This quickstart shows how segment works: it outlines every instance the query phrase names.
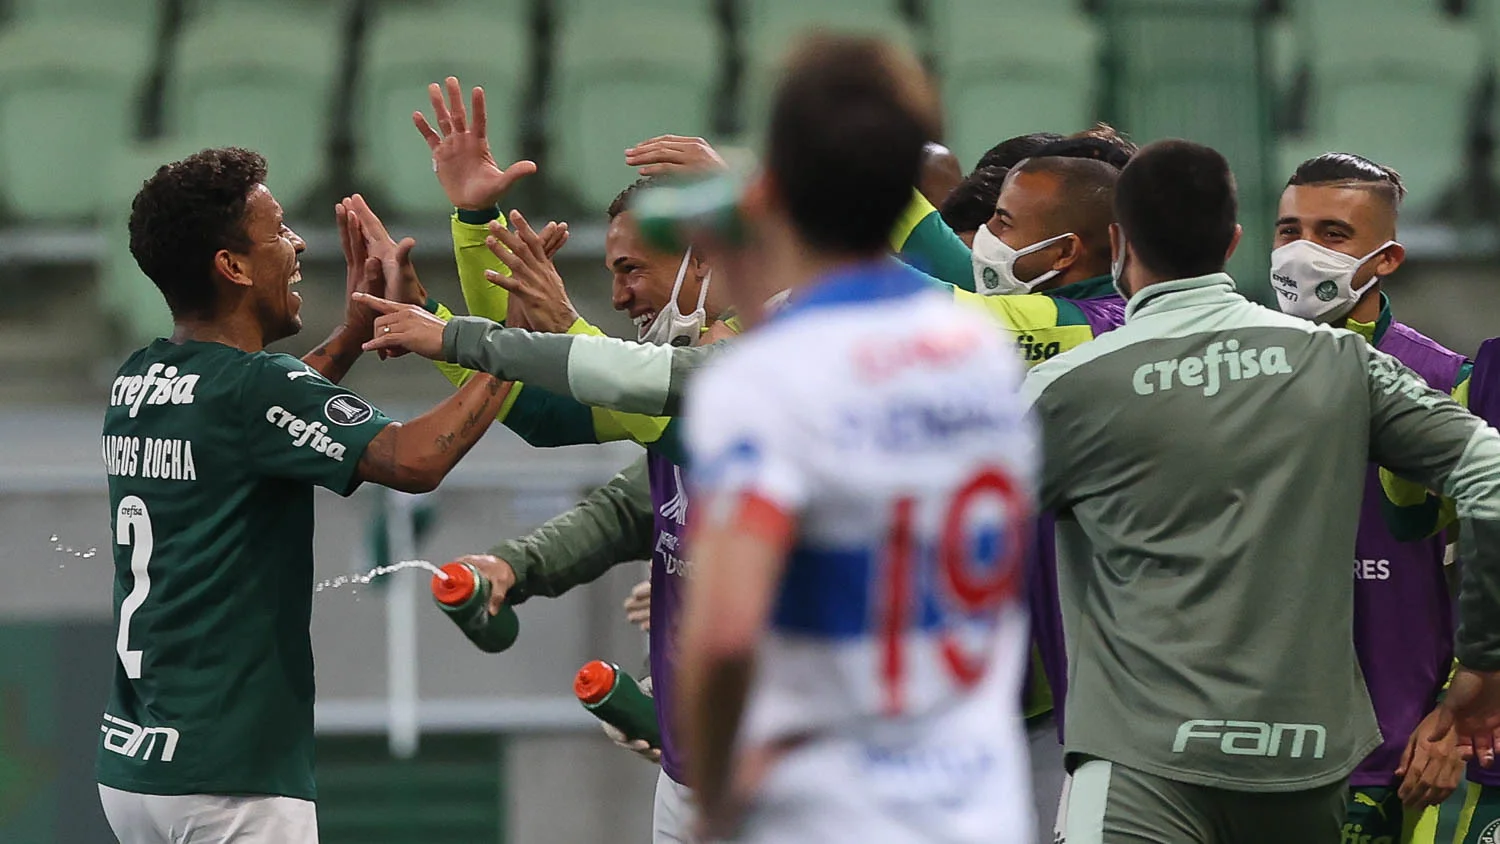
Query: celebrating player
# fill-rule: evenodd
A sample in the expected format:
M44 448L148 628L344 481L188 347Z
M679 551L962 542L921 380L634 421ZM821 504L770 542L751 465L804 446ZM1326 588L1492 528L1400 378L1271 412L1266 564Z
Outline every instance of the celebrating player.
M1150 840L1181 842L1324 842L1338 839L1344 818L1347 777L1381 741L1352 645L1354 586L1348 570L1369 461L1454 497L1480 552L1466 571L1455 683L1423 741L1440 742L1458 718L1458 736L1489 758L1500 715L1500 675L1475 673L1500 669L1500 436L1358 335L1265 310L1240 297L1222 267L1239 238L1233 177L1217 151L1184 141L1163 141L1144 148L1123 171L1116 192L1116 278L1129 300L1126 326L1032 370L1025 387L1044 426L1042 502L1059 510L1059 564L1070 659L1066 752L1075 772L1066 827L1069 844Z
M1441 532L1411 541L1399 541L1386 522L1387 496L1378 467L1371 465L1366 483L1355 550L1354 642L1384 741L1352 774L1347 835L1402 840L1409 835L1423 804L1440 803L1456 786L1463 767L1456 746L1410 766L1408 802L1418 810L1404 812L1395 776L1405 745L1424 715L1432 709L1451 669L1453 613L1444 569L1445 539ZM1270 280L1283 313L1351 329L1419 374L1429 386L1464 400L1471 367L1464 358L1394 319L1380 281L1400 267L1406 254L1396 239L1397 212L1405 190L1396 172L1354 154L1328 153L1301 163L1289 180L1280 200ZM1419 516L1437 512L1438 500L1422 488L1388 476L1385 487Z
M738 841L788 842L1031 841L1031 828L1018 698L1027 631L1021 601L1022 550L1031 527L1032 436L1016 399L1020 366L987 320L940 294L921 275L886 257L888 231L906 203L936 117L931 93L915 60L876 40L823 38L796 51L773 104L764 172L742 200L755 245L778 273L735 278L736 301L754 307L783 279L794 289L787 308L729 350L695 385L686 417L699 496L690 556L697 561L683 634L679 716L686 728L694 782L708 836L732 832L737 798L751 801Z
M351 300L343 326L304 360L264 351L266 345L301 330L300 255L304 247L266 186L266 161L254 152L233 148L207 150L160 169L135 196L130 222L131 252L165 298L174 318L175 333L134 353L121 367L112 387L102 433L115 538L117 663L98 754L98 780L105 813L122 844L176 844L187 834L198 840L293 844L317 842L313 773L314 677L309 628L312 590L313 486L348 495L364 480L407 491L431 490L488 428L506 394L499 381L481 376L428 413L404 424L391 421L354 392L336 385L370 336L373 314ZM338 214L349 268L348 291L380 281L381 264L365 258L358 225Z

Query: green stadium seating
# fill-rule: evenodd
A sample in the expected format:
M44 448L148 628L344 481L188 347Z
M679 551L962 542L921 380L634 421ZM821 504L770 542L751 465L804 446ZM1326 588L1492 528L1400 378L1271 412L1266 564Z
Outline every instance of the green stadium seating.
M94 216L102 201L95 183L101 163L134 138L137 121L137 103L155 42L154 32L122 23L92 24L80 20L23 22L0 31L0 201L13 216L34 220L66 220Z
M170 71L163 111L168 132L203 145L236 145L255 149L267 157L270 168L270 185L285 208L296 208L308 201L325 174L331 123L336 110L334 99L341 54L338 28L331 22L302 21L291 27L281 15L207 14L194 20L179 37L175 64Z
M632 8L628 11L593 15L565 22L558 39L549 124L550 147L543 171L575 195L589 210L602 210L616 193L636 177L624 163L624 149L657 134L706 135L710 133L713 98L719 86L719 58L724 54L720 30L708 16L656 15Z
M1306 37L1311 79L1304 136L1285 140L1278 154L1281 172L1286 174L1308 156L1330 150L1355 152L1401 171L1408 190L1406 210L1418 217L1432 213L1440 197L1459 180L1471 127L1471 109L1483 65L1481 28L1448 18L1426 3L1390 8L1394 1L1319 0L1300 4L1295 12ZM1357 33L1349 31L1349 15L1357 5L1362 24Z
M23 22L85 19L96 22L107 22L141 28L155 34L160 23L166 0L10 0L11 15L13 20Z
M631 0L628 7L632 10L641 10L653 14L667 13L694 16L715 14L718 0ZM580 15L613 14L621 8L620 0L550 0L550 7L556 20L570 20Z
M1005 138L1032 132L1048 131L1066 134L1087 128L1095 120L1101 36L1091 20L1075 11L1073 4L1031 4L985 0L931 0L933 54L941 80L949 146L966 166L972 166L985 151Z
M491 149L502 167L519 157L520 126L535 40L530 35L526 18L479 14L472 4L460 3L426 7L388 6L373 23L364 40L361 76L354 120L358 160L357 171L361 189L368 186L394 213L410 215L445 214L450 207L430 168L430 152L412 123L411 114L420 110L433 120L426 86L456 75L465 88L465 104L469 101L468 93L475 85L485 88Z
M742 40L745 60L740 93L741 129L752 139L763 131L781 62L800 36L814 29L879 36L915 50L917 39L909 24L890 0L831 0L825 3L783 3L772 0L745 0L740 9Z

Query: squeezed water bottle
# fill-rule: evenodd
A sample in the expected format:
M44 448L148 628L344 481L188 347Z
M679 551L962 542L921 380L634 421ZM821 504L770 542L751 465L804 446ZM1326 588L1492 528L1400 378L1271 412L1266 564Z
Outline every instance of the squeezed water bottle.
M504 604L498 613L492 615L487 609L491 594L491 582L469 563L451 562L441 567L442 575L433 575L431 589L436 603L458 626L463 633L481 650L491 653L497 653L508 649L518 637L518 618L513 608Z
M617 665L596 660L584 665L577 673L574 683L575 694L584 707L598 718L616 727L629 739L646 741L653 749L661 746L660 730L653 699L644 693L635 679Z

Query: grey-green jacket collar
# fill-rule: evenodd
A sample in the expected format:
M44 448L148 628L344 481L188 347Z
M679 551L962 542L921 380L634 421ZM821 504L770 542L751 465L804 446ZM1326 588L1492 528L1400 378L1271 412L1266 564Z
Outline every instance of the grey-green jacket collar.
M1144 315L1217 302L1226 302L1238 297L1233 279L1228 274L1220 272L1193 278L1180 279L1153 284L1133 294L1126 305L1126 322Z

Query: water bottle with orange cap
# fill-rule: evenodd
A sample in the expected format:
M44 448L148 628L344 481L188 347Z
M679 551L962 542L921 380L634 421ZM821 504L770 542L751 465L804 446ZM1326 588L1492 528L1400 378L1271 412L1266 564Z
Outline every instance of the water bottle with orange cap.
M518 618L513 608L503 604L498 613L491 614L488 609L491 593L490 580L469 563L451 562L441 567L441 574L434 574L431 583L431 589L436 603L459 627L466 636L483 651L497 653L508 649L516 640L518 633Z
M661 747L661 735L654 701L642 691L638 683L631 675L614 664L596 660L584 665L576 675L574 683L575 694L584 707L597 717L621 731L628 739L645 741L653 748Z

